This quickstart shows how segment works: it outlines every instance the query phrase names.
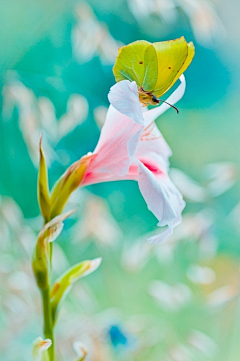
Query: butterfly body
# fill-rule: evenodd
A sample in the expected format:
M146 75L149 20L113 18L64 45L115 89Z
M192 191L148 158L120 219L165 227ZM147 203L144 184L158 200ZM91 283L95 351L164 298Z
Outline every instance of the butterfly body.
M153 96L152 92L148 92L143 90L142 87L139 90L139 97L140 101L143 105L143 107L150 105L157 105L161 102L168 104L170 106L175 109L178 114L179 112L178 108L177 108L171 104L163 100L159 99L154 95Z
M160 102L160 100L154 95L149 91L145 91L141 86L139 89L139 98L141 102L144 106L153 105L158 105Z

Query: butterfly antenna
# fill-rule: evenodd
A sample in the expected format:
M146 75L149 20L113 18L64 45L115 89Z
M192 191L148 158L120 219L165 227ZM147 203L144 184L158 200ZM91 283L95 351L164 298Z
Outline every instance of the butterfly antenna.
M168 105L176 110L176 111L179 115L179 111L178 108L171 104L163 100L159 99L158 100L160 101L167 104Z

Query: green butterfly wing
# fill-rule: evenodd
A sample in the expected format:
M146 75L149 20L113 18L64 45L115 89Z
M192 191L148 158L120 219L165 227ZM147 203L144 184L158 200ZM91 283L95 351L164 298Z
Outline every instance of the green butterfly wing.
M193 43L187 43L184 37L170 41L158 42L152 44L143 40L134 42L119 49L117 60L113 68L113 72L117 82L124 80L134 81L138 84L140 102L141 102L145 105L151 104L156 105L152 100L154 95L158 98L169 90L188 67L193 59L195 51Z
M158 76L158 67L157 54L155 49L153 45L149 45L146 49L144 56L144 76L142 84L143 91L152 92L155 88Z
M158 76L157 80L153 94L158 97L165 93L175 79L177 80L181 74L180 72L185 63L188 56L188 45L183 36L180 38L175 40L153 43L153 45L156 51L158 60Z
M176 76L173 80L169 87L166 91L174 85L174 84L179 78L186 70L189 66L192 61L195 54L195 48L192 42L191 42L187 44L188 46L188 54L186 59L183 65L179 71Z
M154 47L151 43L141 40L143 41L137 41L130 44L119 49L119 53L115 64L113 68L113 72L115 76L116 81L126 80L135 81L140 89L141 86L145 91L152 91L155 87L157 81L158 73L158 62L157 55L156 51Z

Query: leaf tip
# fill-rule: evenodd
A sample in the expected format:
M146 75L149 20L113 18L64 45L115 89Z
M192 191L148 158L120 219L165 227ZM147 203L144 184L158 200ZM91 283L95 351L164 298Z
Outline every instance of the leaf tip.
M41 132L39 140L39 149L40 157L41 157L45 156L43 155L42 142L43 136L43 132Z
M90 261L89 273L90 272L94 272L100 265L102 261L102 258L100 257L97 258Z

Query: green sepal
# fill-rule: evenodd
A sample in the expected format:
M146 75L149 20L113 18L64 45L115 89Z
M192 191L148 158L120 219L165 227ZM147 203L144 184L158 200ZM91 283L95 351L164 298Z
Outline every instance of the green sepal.
M51 205L51 210L50 219L60 214L64 208L68 199L72 192L78 188L83 178L91 157L85 156L78 161L72 164L67 170L59 179L55 184L51 193L50 199Z
M38 201L40 209L40 210L45 221L45 222L49 221L50 217L51 204L50 203L50 195L48 183L48 172L45 157L42 148L42 135L41 135L39 143L39 151L40 159L39 163L38 182L37 192L38 194Z
M64 299L70 290L73 284L82 277L86 276L96 270L99 266L101 262L101 257L93 260L87 260L79 263L75 265L69 269L61 276L57 279L51 291L50 297L51 301L53 324L56 320L57 313L59 309L60 302Z

